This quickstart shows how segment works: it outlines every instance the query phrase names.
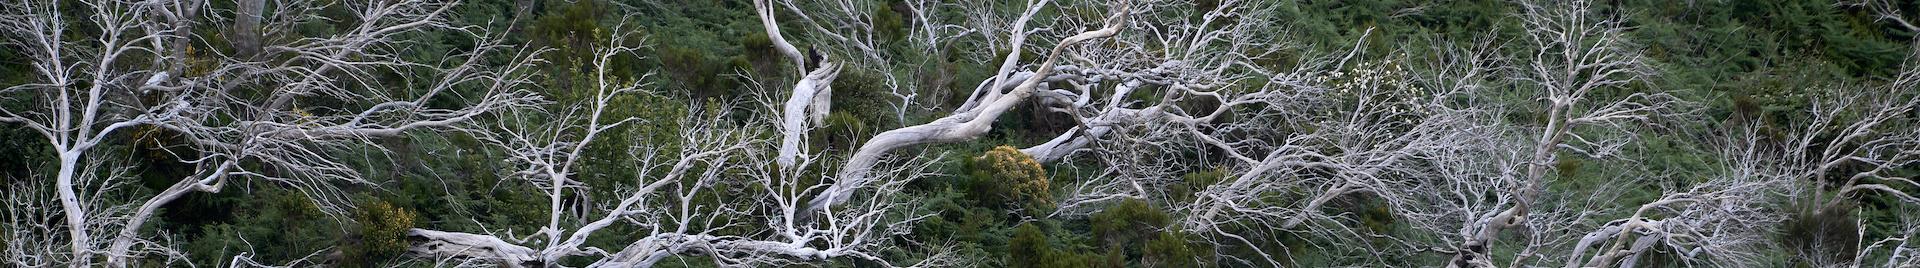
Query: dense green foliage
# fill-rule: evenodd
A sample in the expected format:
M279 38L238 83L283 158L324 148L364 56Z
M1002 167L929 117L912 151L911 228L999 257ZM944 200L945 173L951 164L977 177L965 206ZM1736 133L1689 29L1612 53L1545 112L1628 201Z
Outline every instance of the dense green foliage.
M472 136L420 133L377 141L394 152L365 152L352 161L377 185L352 185L356 210L338 216L324 212L290 186L265 182L234 186L217 194L195 194L167 206L153 225L186 249L197 266L223 266L224 257L247 251L264 264L317 256L339 266L432 265L427 261L404 258L407 227L453 230L536 230L545 223L547 200L503 177L513 170ZM679 134L674 123L705 103L751 100L766 92L746 77L781 77L797 71L774 53L748 2L739 0L536 0L529 17L514 18L515 1L471 1L457 8L462 22L509 31L510 44L554 50L540 68L540 91L558 105L588 101L592 70L586 64L608 30L640 31L644 37L621 41L647 45L636 57L618 60L611 73L626 81L644 81L668 90L620 98L612 116L644 118L617 131L588 149L595 160L579 171L584 181L629 187L636 172L630 144L668 144ZM1802 124L1807 97L1823 86L1883 82L1902 62L1917 34L1873 19L1873 14L1820 0L1738 1L1619 0L1606 2L1599 12L1628 18L1632 40L1646 47L1661 75L1610 94L1661 89L1703 104L1705 119L1670 129L1720 129L1723 125L1755 124L1771 130ZM1215 254L1250 254L1209 246L1200 236L1174 230L1180 219L1159 204L1133 198L1111 203L1084 217L1053 217L1057 196L1101 166L1086 160L1042 165L1013 147L1034 144L1073 126L1070 118L1022 107L1003 119L983 139L931 148L949 158L936 166L943 179L915 182L908 191L926 199L914 206L937 212L906 235L921 241L953 242L952 250L986 267L1199 267L1224 265ZM1416 47L1521 38L1512 3L1496 0L1426 1L1404 0L1298 1L1284 1L1279 18L1303 44L1265 60L1281 67L1310 53L1363 45L1364 55L1408 54L1413 59L1432 57ZM1795 249L1851 247L1892 233L1859 233L1855 222L1881 226L1912 212L1890 195L1865 195L1839 209L1782 200L1780 206L1796 213L1772 241L1780 251L1760 253L1782 268L1806 265L1809 259L1851 258ZM834 84L833 110L810 145L823 150L848 151L880 131L929 120L937 111L912 110L901 119L888 108L895 101L877 76L908 70L848 69ZM1624 153L1649 156L1633 165L1593 163L1569 154L1556 163L1553 189L1595 186L1628 170L1686 176L1717 170L1697 133L1650 135ZM939 53L909 59L925 94L948 94L946 107L957 105L999 62L957 56L975 44L955 44ZM42 140L27 129L0 123L0 185L39 179L53 161ZM147 182L134 192L156 191L186 172L158 148L170 141L163 129L121 138L110 150L136 152L126 159ZM1312 237L1280 237L1260 242L1284 246L1281 255L1306 267L1337 264L1344 258L1397 258L1359 255L1355 249L1319 247ZM1391 213L1364 196L1339 200L1342 211L1374 233L1405 232ZM1231 174L1213 166L1195 165L1167 187L1172 200L1186 200ZM882 40L902 40L914 18L882 3L871 15ZM407 54L439 60L469 37L414 34L422 52ZM19 52L0 49L0 86L19 84L25 70ZM1528 104L1508 112L1507 121L1536 125L1540 120ZM562 202L599 202L618 187L604 187ZM715 264L701 257L677 257L663 266L707 267ZM611 247L626 245L632 238L607 234L587 243ZM1445 255L1405 256L1404 264L1418 266L1440 263ZM1658 198L1658 192L1630 192L1620 201L1632 203ZM869 267L865 260L835 259L831 267ZM196 49L231 51L223 40L208 40ZM330 100L301 100L302 107L337 109ZM313 24L298 34L320 35L337 30ZM30 100L0 99L0 105L21 105ZM722 203L724 192L698 197ZM1219 1L1192 1L1202 11ZM633 232L635 227L616 227L610 233ZM1905 3L1906 10L1920 10L1920 4Z
M981 205L1004 209L1013 209L1024 208L1030 211L1050 208L1052 204L1051 184L1045 169L1031 157L1010 146L996 146L991 150L971 159L968 163L971 187L970 196L979 201Z

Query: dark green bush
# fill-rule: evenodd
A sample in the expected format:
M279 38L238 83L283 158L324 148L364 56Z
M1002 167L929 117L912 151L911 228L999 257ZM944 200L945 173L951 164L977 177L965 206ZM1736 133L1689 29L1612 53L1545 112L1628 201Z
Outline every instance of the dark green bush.
M1091 224L1094 235L1102 245L1124 248L1131 250L1138 247L1138 243L1151 239L1171 222L1170 217L1164 212L1139 199L1126 199L1113 206L1092 215L1089 220Z
M1851 203L1835 207L1825 207L1819 202L1810 200L1798 205L1783 225L1780 239L1794 255L1795 262L1812 265L1822 264L1826 261L1851 261L1858 248L1860 235ZM1824 262L1811 262L1817 260Z
M875 30L877 34L890 41L897 41L905 37L905 20L902 14L895 10L896 6L904 8L903 3L890 3L886 5L876 5L871 14Z
M873 131L864 120L853 114L842 111L836 111L829 114L821 131L825 132L826 146L842 150L851 150L857 146L867 137L871 136Z
M1069 268L1092 267L1121 267L1122 265L1113 258L1096 254L1079 253L1055 248L1050 244L1047 234L1034 224L1029 223L1018 226L1009 242L1009 248L1007 266L1017 268Z
M1210 266L1213 253L1212 247L1196 237L1182 233L1172 232L1160 232L1157 237L1146 243L1141 264L1146 267L1201 267Z
M174 224L197 227L183 234L193 238L185 246L186 251L204 253L190 256L196 265L211 266L224 263L233 255L243 252L251 253L253 258L264 263L283 263L318 253L325 255L330 253L322 251L340 244L342 235L337 219L327 216L316 204L300 193L270 185L255 190L256 195L244 196L224 192L215 196L201 195L182 200L182 206L169 208L165 213L164 222L155 225ZM230 216L206 211L214 209L229 209Z
M709 97L729 95L732 90L722 86L721 76L723 65L712 61L706 53L699 49L669 45L658 50L658 58L661 62L663 69L669 76L672 85L686 91L697 99L704 99Z
M1008 245L1008 267L1021 268L1042 267L1043 260L1047 258L1052 249L1048 244L1045 234L1032 224L1022 224L1017 228Z
M883 77L872 70L858 68L844 67L832 84L832 110L836 113L843 112L855 117L874 129L889 128L895 125L888 123L896 121L894 115L891 111L897 100L884 85Z
M608 11L608 4L599 0L585 0L571 3L561 8L549 10L540 16L530 29L532 40L538 44L557 49L557 57L549 57L550 62L562 69L585 72L584 66L594 57L593 52L595 46L604 33L599 21Z

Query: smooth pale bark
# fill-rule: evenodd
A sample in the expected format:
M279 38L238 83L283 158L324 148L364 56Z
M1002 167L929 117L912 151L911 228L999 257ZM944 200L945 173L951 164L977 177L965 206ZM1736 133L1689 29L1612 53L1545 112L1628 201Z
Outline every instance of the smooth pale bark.
M1020 150L1041 163L1050 163L1087 147L1095 140L1105 136L1117 126L1157 120L1164 116L1165 103L1142 109L1133 109L1121 107L1126 97L1146 83L1139 80L1128 80L1117 85L1107 101L1104 112L1041 144ZM1084 107L1089 105L1091 100L1090 92L1084 92L1067 108L1070 115L1073 107Z
M813 70L806 69L809 65L808 58L786 39L779 28L773 5L766 0L754 0L756 12L776 52L788 58L795 70L803 72L799 80L792 86L791 93L782 108L780 130L783 138L775 161L780 167L789 168L794 166L797 158L803 153L802 143L812 127L824 125L826 118L831 111L831 85L841 69L840 64L821 58L812 64L816 66Z
M841 256L847 256L849 252L838 250L823 250L800 244L781 242L743 239L738 237L714 236L715 235L666 233L648 237L636 242L626 250L613 255L607 259L590 266L595 267L650 267L671 256L690 253L717 254L739 254L769 256L775 256L805 262L818 261Z
M512 267L523 267L538 259L535 255L539 252L530 248L509 243L494 236L465 233L436 231L416 228L409 229L407 235L411 238L426 241L413 244L408 250L412 253L425 256L448 257L460 257L496 260L502 264Z
M779 29L778 22L774 16L775 12L771 4L767 2L772 0L755 0L756 15L760 18L763 29L765 29L770 40L775 50L782 55L789 58L790 63L794 64L795 70L806 70L805 66L806 60L797 47L793 45L787 40Z
M89 259L91 254L90 238L87 230L86 211L74 190L74 180L79 153L65 152L59 153L60 167L56 179L56 191L62 207L68 228L70 247L77 260ZM72 266L77 267L85 266L85 261L73 261Z
M108 252L109 259L108 263L113 266L120 267L126 266L129 258L133 257L129 252L133 244L137 242L142 227L146 221L156 215L161 207L184 196L189 193L196 192L218 193L224 186L229 172L235 163L227 160L221 164L209 175L202 177L192 177L182 180L141 204L123 227L111 245Z
M831 62L823 62L820 67L807 75L793 86L792 96L783 104L781 127L783 137L776 162L783 167L791 167L802 150L801 143L806 139L805 134L814 126L822 125L829 108L826 103L830 101L830 86L840 70L839 64ZM812 122L812 127L807 123L810 118Z
M860 146L841 168L835 182L814 199L808 202L808 214L845 201L851 198L853 192L871 180L869 173L887 153L900 148L925 144L954 142L974 139L990 130L992 122L996 121L1001 115L1024 101L1056 71L1056 63L1068 47L1090 40L1111 37L1119 33L1126 19L1126 3L1122 3L1114 18L1100 29L1080 33L1062 40L1036 70L1004 96L998 94L999 90L992 90L985 99L989 100L970 110L961 111L925 124L912 126L886 131L876 135Z

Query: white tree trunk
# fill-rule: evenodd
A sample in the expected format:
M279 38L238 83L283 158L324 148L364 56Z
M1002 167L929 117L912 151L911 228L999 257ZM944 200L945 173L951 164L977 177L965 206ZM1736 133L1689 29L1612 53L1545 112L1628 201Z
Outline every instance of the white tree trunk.
M86 260L90 257L92 249L91 240L88 234L87 210L83 206L74 190L75 186L74 180L79 158L77 153L62 151L59 155L59 170L56 179L55 187L67 225L70 247L74 256L73 267L81 267L88 266Z

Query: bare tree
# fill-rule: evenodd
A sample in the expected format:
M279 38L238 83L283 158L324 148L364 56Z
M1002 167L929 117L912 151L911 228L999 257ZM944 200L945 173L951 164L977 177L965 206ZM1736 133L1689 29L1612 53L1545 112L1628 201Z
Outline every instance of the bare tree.
M1880 267L1905 267L1920 265L1920 249L1911 242L1916 232L1920 232L1920 219L1914 219L1910 217L1903 217L1901 221L1903 230L1899 231L1899 235L1887 237L1868 244L1862 236L1860 242L1867 245L1860 246L1860 250L1856 253L1852 267L1869 267L1865 261L1873 260L1877 253L1884 250L1885 258ZM1863 237L1866 232L1864 224L1858 224L1862 230L1857 230ZM1912 215L1910 212L1901 215Z
M1633 207L1632 214L1608 221L1584 235L1575 243L1565 262L1566 267L1632 267L1644 257L1656 252L1669 252L1687 262L1731 266L1763 265L1756 253L1767 238L1766 229L1784 220L1784 214L1766 205L1771 197L1790 187L1791 181L1765 175L1771 150L1762 149L1756 134L1750 129L1743 134L1730 137L1722 150L1723 172L1705 181L1673 190L1652 201Z
M775 15L775 10L769 1L759 0L754 1L756 11L776 52L789 59L801 76L792 87L791 95L781 109L783 117L778 126L783 137L779 150L779 156L776 160L783 168L792 166L801 153L801 146L812 126L823 124L824 119L830 111L831 93L831 85L841 70L838 63L819 58L810 63L809 58L787 40L780 30ZM811 69L808 66L818 66Z
M1607 157L1629 141L1624 137L1611 140L1590 139L1575 128L1594 126L1620 128L1626 123L1637 122L1672 113L1678 99L1664 93L1634 93L1608 99L1598 91L1624 87L1653 74L1645 59L1624 34L1627 28L1617 19L1604 18L1590 10L1591 2L1585 1L1523 3L1524 11L1521 19L1527 27L1526 41L1536 49L1529 56L1519 58L1527 63L1516 68L1523 85L1537 87L1546 103L1546 123L1538 128L1530 159L1526 162L1525 183L1510 191L1515 192L1513 204L1496 214L1491 214L1467 228L1473 230L1450 266L1483 266L1489 263L1491 244L1503 231L1525 226L1558 154L1563 151L1593 157Z
M1235 107L1258 104L1278 93L1264 91L1245 94L1228 93L1228 85L1270 73L1250 70L1252 60L1273 53L1270 26L1260 16L1274 5L1248 1L1226 1L1213 10L1195 10L1188 3L1153 1L1058 7L1065 14L1112 8L1104 17L1057 15L1046 17L1042 11L1058 4L1048 1L1030 1L1009 23L985 6L973 8L967 25L934 26L925 19L915 19L927 40L939 39L948 28L981 36L984 45L1007 52L996 73L976 87L963 104L947 115L927 123L883 131L856 148L840 170L831 189L811 202L813 210L824 209L853 193L846 189L868 183L872 176L866 173L876 160L899 149L917 145L956 142L972 139L988 132L993 122L1018 104L1036 100L1050 112L1066 113L1076 121L1076 126L1049 141L1021 150L1046 163L1080 152L1120 127L1148 122L1186 125L1189 130L1201 128L1224 116ZM1063 28L1088 28L1096 25L1100 28L1057 40L1043 61L1023 72L1021 54L1032 45L1033 32ZM850 47L861 48L860 39L848 39L828 30L842 27L818 27L828 41L851 42ZM1217 103L1213 107L1193 112L1178 105L1188 101ZM1154 90L1159 98L1143 104L1131 97L1144 90ZM1118 33L1127 29L1150 29L1134 37ZM1079 44L1092 39L1114 39L1097 44ZM864 49L849 55L877 55ZM1173 53L1148 53L1161 48Z
M1820 218L1848 208L1844 205L1866 195L1879 194L1910 204L1920 201L1904 190L1918 185L1908 178L1891 175L1892 169L1914 165L1915 153L1920 151L1920 133L1910 127L1917 123L1911 115L1920 99L1910 91L1917 81L1912 60L1898 75L1884 85L1843 87L1828 94L1812 96L1807 120L1780 137L1761 136L1762 126L1746 126L1734 131L1722 148L1723 174L1643 204L1629 216L1607 222L1580 239L1566 263L1566 267L1632 266L1652 249L1670 252L1689 262L1733 266L1762 265L1754 253L1768 235L1767 228L1784 223L1790 213L1812 213L1804 217ZM1905 241L1913 231L1913 218L1901 217L1902 230L1889 230L1898 234L1859 247L1857 252L1803 252L1809 254L1849 256L1853 262L1813 263L1817 265L1864 267L1878 254L1885 254L1884 267L1911 265L1912 253ZM1810 212L1783 211L1765 203L1775 197L1814 204ZM1866 224L1858 224L1861 244L1868 242ZM1842 249L1813 249L1827 251Z
M1920 159L1920 131L1915 128L1920 122L1913 114L1920 105L1920 96L1913 91L1920 83L1920 47L1913 47L1902 69L1891 80L1879 85L1837 85L1831 93L1810 95L1807 120L1784 130L1785 138L1767 140L1774 155L1761 175L1788 185L1785 195L1794 200L1815 204L1807 217L1830 217L1850 209L1856 200L1876 195L1910 205L1920 203L1910 191L1918 186L1910 177L1901 176L1896 170L1913 167ZM1885 245L1861 247L1859 252L1845 252L1841 249L1815 248L1810 254L1855 256L1851 265L1860 267L1874 250ZM1911 254L1894 245L1885 264L1888 268L1910 262ZM1912 219L1902 217L1902 223L1908 230L1889 231L1905 234L1912 232ZM1848 265L1839 259L1829 265ZM1860 237L1862 244L1868 239Z
M910 197L898 194L906 183L929 174L929 159L901 158L883 172L901 180L866 187L875 191L856 205L827 213L821 222L797 220L806 212L805 197L820 193L824 187L810 183L807 175L818 173L817 157L770 152L783 141L771 140L762 123L789 122L795 118L762 116L746 122L732 122L738 108L730 105L690 109L708 112L677 120L678 133L643 133L632 136L672 135L680 139L673 143L655 144L640 142L626 152L638 161L636 176L628 185L591 185L576 178L587 159L587 147L612 138L604 134L630 124L659 119L608 117L615 98L632 94L653 94L645 77L625 79L608 74L613 60L641 48L621 45L631 31L615 27L590 64L594 72L593 95L589 99L544 110L528 110L492 121L489 131L475 132L485 143L507 154L507 159L521 167L509 175L546 194L548 222L525 237L515 237L515 230L490 231L486 234L414 229L408 235L422 241L411 246L412 253L436 258L465 260L462 265L556 266L568 257L589 257L595 267L646 267L675 256L705 255L724 265L775 265L810 262L845 257L892 265L896 260L881 259L878 251L895 247L893 237L909 232L913 223L925 218L924 213L910 211ZM585 210L562 207L580 192L597 187L614 189L621 197L611 202L584 204ZM605 249L587 245L588 239L597 235L635 238L621 248ZM617 225L629 225L641 229L639 234L606 234L602 231ZM913 265L938 265L953 260L937 252ZM734 198L715 202L701 197L719 194ZM791 157L775 166L760 165ZM792 115L766 112L760 115Z
M165 231L144 229L164 206L192 193L219 192L238 181L290 186L334 215L343 212L344 185L376 185L339 156L354 151L387 152L376 140L418 130L471 134L514 167L502 177L545 200L544 220L524 229L408 230L411 253L443 266L546 266L645 267L676 259L702 257L724 266L782 266L843 260L892 266L951 266L966 261L935 241L912 241L913 226L932 216L905 187L940 175L934 169L946 155L916 147L978 140L1023 106L1072 119L1073 126L1019 150L1042 163L1092 164L1094 176L1068 184L1050 214L1023 217L1083 217L1116 200L1139 199L1167 208L1178 221L1167 229L1218 248L1206 259L1237 266L1296 266L1287 236L1323 250L1430 256L1452 267L1545 266L1585 267L1636 266L1662 255L1691 265L1758 266L1774 226L1793 220L1774 205L1784 200L1814 203L1813 217L1828 216L1867 196L1918 204L1908 169L1919 164L1920 49L1890 81L1847 85L1811 97L1808 119L1783 130L1744 125L1716 130L1723 140L1704 141L1719 167L1692 173L1638 170L1635 139L1663 130L1657 119L1692 116L1691 104L1649 83L1656 66L1630 38L1631 24L1595 10L1591 1L1517 1L1520 38L1388 53L1368 49L1373 31L1328 49L1290 43L1278 16L1286 1L1222 0L1203 7L1185 0L961 2L906 0L894 6L859 0L755 0L752 9L786 71L773 78L742 74L760 94L755 99L692 104L685 119L618 117L619 99L653 94L651 76L623 77L614 62L642 51L625 22L594 41L584 100L553 102L525 91L545 49L516 49L501 35L448 21L455 4L429 1L333 2L244 0L228 11L198 0L31 0L0 4L1 44L31 58L32 82L0 89L0 98L29 108L0 107L0 121L42 136L55 154L50 172L2 191L6 263L18 266L127 266L143 259L170 263L188 258ZM813 148L807 136L833 112L833 86L845 70L878 76L899 127L878 132L852 148ZM195 172L163 189L142 191L126 177L131 159L111 150L133 133L179 135L162 150ZM1825 265L1905 267L1916 264L1916 219L1902 218L1890 237L1867 237L1868 224L1860 223L1860 247ZM940 53L994 68L952 107L943 106L944 82L924 81ZM634 177L608 182L589 180L599 147L625 138ZM408 35L449 32L473 43L432 62L414 61ZM1618 171L1582 189L1566 191L1558 163L1591 159ZM1876 20L1914 31L1892 2L1868 0L1836 4L1870 11ZM1402 230L1366 227L1355 208L1379 208L1404 223ZM337 32L308 36L298 26L334 22L322 10L349 10ZM903 36L892 36L875 11L905 14ZM625 133L637 124L673 124L671 133ZM1658 196L1623 204L1629 191L1648 189ZM245 252L227 258L230 265L262 265ZM1200 171L1218 173L1202 182L1180 179ZM1425 12L1425 5L1402 9L1394 18ZM955 43L984 47L973 51L948 52ZM1538 115L1534 121L1505 118L1522 112ZM1377 258L1359 264L1404 265Z
M811 201L807 211L832 209L852 188L870 183L869 161L910 146L964 141L981 135L1009 104L1035 100L1049 111L1072 115L1077 127L1022 151L1042 161L1058 161L1086 151L1103 168L1095 178L1075 184L1052 217L1077 217L1115 199L1146 199L1167 204L1182 219L1176 231L1199 235L1210 243L1254 255L1215 254L1218 260L1245 265L1283 266L1292 262L1272 241L1288 234L1339 240L1314 246L1362 248L1366 252L1435 252L1447 255L1449 266L1633 266L1650 252L1668 252L1695 264L1754 265L1765 228L1784 220L1766 205L1776 195L1813 198L1831 206L1863 193L1884 193L1909 200L1902 190L1910 181L1884 174L1907 164L1901 132L1824 132L1837 118L1860 119L1863 126L1842 129L1879 129L1901 124L1911 108L1899 90L1914 87L1906 71L1878 95L1840 97L1836 100L1874 101L1877 112L1834 111L1822 121L1812 122L1800 145L1774 146L1752 135L1729 137L1720 147L1724 169L1697 183L1656 184L1662 196L1641 204L1616 204L1630 186L1697 174L1662 174L1632 169L1577 193L1544 193L1556 181L1555 166L1568 156L1594 159L1625 167L1636 164L1626 152L1655 119L1689 116L1693 104L1658 90L1640 90L1657 71L1627 35L1630 28L1617 16L1599 15L1588 1L1522 1L1518 18L1524 28L1518 55L1497 55L1513 44L1485 40L1470 48L1441 48L1429 65L1408 67L1415 59L1402 55L1368 56L1361 47L1279 68L1257 61L1285 46L1265 17L1277 4L1229 0L1210 10L1171 8L1182 4L1151 1L1129 3L1103 21L1101 29L1062 39L1036 69L1018 72L1033 20L1061 20L1064 25L1093 25L1065 15L1041 16L1049 1L1030 3L1008 24L995 12L970 9L970 25L921 26L918 33L977 33L989 46L1014 52L951 113L932 122L885 131L854 150L829 187ZM870 23L856 19L806 15L803 4L783 3L814 29L815 42L840 44L851 68L874 68L869 59L886 57L858 34L872 32ZM1379 203L1406 221L1417 234L1383 233L1358 227L1355 218L1336 209L1355 200ZM1810 166L1876 166L1832 185L1834 192L1795 192L1793 182L1835 177L1819 171L1777 170L1783 160L1829 159ZM1180 173L1215 167L1227 176L1181 197L1168 190ZM1510 110L1541 114L1538 123L1512 123L1499 117ZM1901 238L1888 238L1875 246L1903 257ZM789 123L818 110L786 109ZM1069 45L1082 37L1102 38L1099 44ZM1204 157L1184 160L1174 155L1197 151ZM1842 150L1821 158L1809 149ZM808 94L797 88L788 108ZM1520 94L1521 104L1498 98Z
M779 169L753 169L738 176L759 177L770 202L758 203L777 212L766 225L754 227L779 236L714 236L699 228L703 224L669 224L682 230L655 229L654 234L614 254L579 247L579 243L560 243L565 232L584 238L600 225L563 226L564 218L594 218L550 207L550 225L536 234L545 234L546 248L517 246L533 242L502 236L418 230L413 235L435 242L415 246L416 252L500 260L522 264L550 264L567 256L601 256L600 264L647 265L663 257L691 253L720 257L723 263L765 263L774 260L814 260L842 255L882 261L860 250L887 236L872 236L877 225L895 229L918 218L909 216L903 221L876 221L876 217L898 207L897 187L921 174L918 168L880 168L900 149L915 145L964 141L985 134L998 117L1035 96L1053 112L1068 113L1081 122L1078 127L1047 143L1023 151L1050 162L1087 149L1109 133L1134 124L1161 124L1178 134L1231 135L1203 130L1235 108L1286 101L1297 92L1267 89L1245 94L1228 90L1227 85L1272 74L1252 66L1252 61L1269 53L1273 41L1258 30L1269 26L1256 16L1275 6L1256 2L1230 1L1217 9L1197 11L1177 2L1122 3L1059 7L1062 13L1097 11L1105 16L1041 15L1056 3L1045 1L1029 2L1009 24L983 10L970 20L978 26L958 32L982 34L989 44L1004 45L1011 51L994 77L982 82L957 110L932 122L882 132L858 147L834 170L831 184L804 185L793 175L819 169L821 157L804 152L805 134L829 108L816 104L827 100L828 87L839 68L886 68L886 53L873 49L871 24L856 15L865 7L848 1L822 3L823 11L807 11L810 5L787 1L756 1L755 10L775 47L801 74L776 110L780 140L773 158ZM597 120L566 120L528 130L502 130L498 133L571 133L554 137L489 139L504 150L539 154L514 159L554 159L526 162L539 167L523 174L547 192L555 207L570 186L568 160L579 155L539 144L583 146L604 126ZM1021 65L1021 50L1037 45L1026 40L1039 31L1027 28L1041 18L1055 21L1042 29L1091 29L1053 42L1047 57L1036 65ZM813 28L803 36L845 57L809 57L801 54L778 25L779 6ZM1081 44L1093 39L1111 39L1127 28L1157 28L1156 22L1185 21L1190 17L1203 18L1177 27L1105 43ZM648 215L624 201L600 221ZM717 178L680 178L669 172L666 178L641 178L641 182L701 184L697 181L725 181ZM1136 90L1157 90L1164 97L1146 105L1131 99ZM1214 107L1192 112L1179 104L1186 100L1215 102ZM935 25L921 17L920 31L935 32L968 26ZM701 250L675 249L673 242L689 245L731 245ZM600 108L570 108L587 118L597 118ZM1149 46L1168 47L1178 54L1145 53ZM806 248L810 241L828 241L835 248ZM1281 89L1301 76L1278 80L1270 89ZM742 169L711 162L707 169ZM654 195L649 187L628 199ZM794 254L795 250L825 252L830 255ZM802 248L767 248L780 242ZM1134 15L1156 21L1133 22ZM738 157L765 157L751 153L738 153ZM683 132L682 137L710 137ZM639 90L625 87L609 93ZM753 141L752 146L777 143ZM720 213L705 209L690 213ZM664 219L694 216L659 216ZM1399 120L1385 117L1365 120ZM739 256L781 257L768 259ZM1221 142L1215 145L1239 149Z
M1809 109L1810 117L1775 136L1758 133L1772 131L1763 126L1737 126L1720 131L1728 135L1718 145L1720 169L1700 182L1672 183L1622 177L1612 182L1656 183L1665 193L1648 202L1618 208L1588 207L1570 210L1565 206L1532 208L1524 217L1504 218L1516 209L1492 210L1486 206L1461 207L1453 210L1473 212L1468 229L1485 235L1485 226L1501 226L1488 219L1517 219L1521 223L1499 228L1526 231L1510 266L1545 265L1558 261L1568 267L1633 266L1659 251L1686 263L1728 266L1766 265L1757 253L1768 247L1773 227L1785 223L1792 212L1778 209L1776 202L1807 202L1816 205L1807 217L1821 217L1866 194L1881 194L1910 204L1916 200L1903 190L1915 185L1907 178L1889 175L1892 168L1911 165L1916 143L1911 126L1916 97L1910 92L1916 82L1911 60L1892 80L1880 86L1843 86L1829 94L1813 94ZM1902 243L1910 230L1895 230L1899 235L1861 246L1859 252L1831 252L1841 256L1853 256L1852 261L1814 264L1858 267L1872 263L1869 256L1886 256L1884 266L1900 266L1910 254ZM1608 120L1639 120L1667 113L1653 105L1618 102L1562 120L1568 127ZM1448 176L1463 182L1456 185L1474 185L1472 177L1500 178L1504 185L1539 184L1535 169L1546 164L1537 153L1524 158L1527 173L1508 171L1494 175ZM1555 149L1592 157L1619 156L1590 148L1620 148L1619 142L1587 142L1576 131L1562 130L1568 142ZM1460 248L1451 266L1493 266L1489 255L1468 256L1491 245L1468 234L1465 245L1482 248ZM1495 207L1522 206L1528 195L1537 195L1538 187L1526 190L1502 192L1493 197ZM1585 203L1614 202L1618 197L1604 186L1593 189ZM1458 200L1481 199L1464 194L1483 190L1453 191L1467 197ZM1622 210L1630 213L1605 216L1609 212ZM1437 225L1430 231L1443 232L1447 227ZM1581 202L1567 200L1534 204ZM1550 94L1549 101L1565 98ZM1535 78L1526 82L1551 81Z
M1536 208L1548 212L1531 214L1560 151L1604 159L1618 153L1631 136L1590 134L1573 130L1575 126L1599 126L1601 130L1628 128L1632 123L1682 113L1679 99L1661 93L1605 94L1653 73L1627 40L1618 21L1590 20L1586 2L1525 4L1533 53L1503 61L1495 42L1480 42L1480 47L1439 49L1442 59L1429 66L1407 67L1411 59L1389 55L1378 61L1364 60L1358 43L1350 52L1307 61L1287 70L1255 66L1240 46L1166 46L1228 56L1200 57L1196 60L1229 61L1258 79L1241 78L1225 67L1211 77L1224 84L1260 81L1261 87L1218 92L1188 91L1183 95L1213 97L1220 108L1190 116L1177 105L1150 106L1139 120L1103 122L1135 130L1106 142L1106 175L1078 186L1062 209L1120 198L1157 198L1173 173L1195 164L1140 158L1141 151L1184 150L1196 145L1221 154L1225 178L1194 192L1194 201L1173 206L1176 214L1183 215L1182 231L1203 235L1218 247L1247 249L1256 256L1217 255L1221 260L1249 265L1286 266L1290 261L1268 242L1288 234L1315 237L1379 237L1385 235L1357 228L1351 215L1330 214L1330 206L1348 200L1375 200L1433 235L1418 237L1387 236L1388 244L1343 240L1321 247L1365 247L1368 252L1401 251L1438 251L1456 255L1454 265L1492 265L1485 255L1502 230L1531 225L1515 265L1534 262L1525 258L1573 241L1574 226L1594 219L1596 207L1573 204L1605 204L1618 191L1597 191L1584 202L1556 202ZM1507 105L1487 96L1496 94L1484 82L1504 79L1509 70L1522 85L1540 89L1546 126L1512 126L1495 116ZM1228 27L1218 32L1202 26L1202 34L1171 39L1228 38L1253 31ZM1111 109L1105 115L1128 115L1131 110ZM1232 44L1265 44L1230 38ZM1167 99L1180 99L1181 93L1167 93ZM1507 67L1502 62L1523 62L1521 66ZM1233 120L1217 120L1228 113Z
M8 100L31 104L28 110L0 110L0 122L21 126L40 135L55 150L57 171L18 194L28 197L43 186L55 192L63 222L8 225L66 231L61 250L40 252L32 260L50 259L78 267L96 265L102 255L107 265L124 266L132 259L154 254L177 257L181 254L141 230L161 206L194 192L218 192L236 178L288 185L321 202L327 212L340 213L338 184L369 183L331 153L359 146L379 146L371 141L416 129L447 128L486 112L526 105L534 98L518 89L527 81L517 66L534 61L532 52L519 50L504 68L487 63L489 54L508 49L493 36L476 28L451 25L445 17L454 4L408 1L385 3L351 3L336 7L301 1L277 3L272 18L241 18L241 24L261 23L257 54L245 58L202 45L208 38L194 31L194 27L235 23L202 10L207 6L201 1L24 1L5 4L0 26L7 34L6 47L28 52L34 81L0 90ZM109 164L113 153L96 150L137 130L178 134L189 142L164 148L177 162L194 166L195 173L156 193L131 200L108 198L126 191L126 181L102 174L120 169ZM409 34L444 31L462 33L476 42L471 50L453 52L447 62L414 62L400 56L409 46L398 38ZM289 30L323 19L312 15L326 8L344 8L356 18L340 33L322 37L301 37ZM340 110L302 109L300 100L324 100L354 103ZM387 73L416 73L423 80L389 84L376 76ZM75 39L70 33L79 28L99 29L99 35ZM429 99L458 100L456 108L428 105Z

